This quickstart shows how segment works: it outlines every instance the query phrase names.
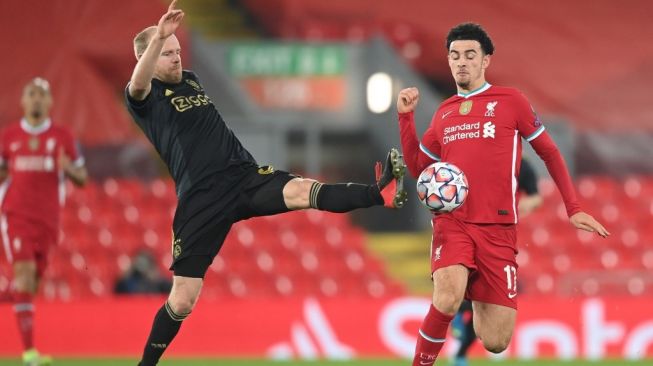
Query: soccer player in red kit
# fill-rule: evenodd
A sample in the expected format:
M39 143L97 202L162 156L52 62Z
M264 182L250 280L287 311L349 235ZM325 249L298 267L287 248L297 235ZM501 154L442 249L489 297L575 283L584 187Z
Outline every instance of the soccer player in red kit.
M433 365L444 343L448 325L465 297L473 301L475 330L487 350L496 354L505 350L511 338L516 318L517 300L516 226L517 220L517 180L521 158L521 139L528 141L545 163L563 198L571 224L580 229L608 236L608 231L591 216L581 210L563 158L524 95L517 89L490 85L485 78L485 71L489 66L494 47L487 33L478 24L464 23L451 29L446 40L449 66L457 87L457 94L441 103L420 143L416 135L413 112L419 100L419 91L415 88L406 88L399 93L397 104L402 145L406 164L411 174L416 178L428 164L441 160L455 164L465 172L469 183L469 194L464 205L452 213L436 215L433 220L433 235L431 261L433 285L433 302L419 330L413 365Z
M46 357L41 357L34 347L33 334L33 298L37 292L39 282L46 268L48 252L57 242L58 237L60 208L64 198L63 179L67 175L76 185L83 185L87 177L84 161L77 148L72 136L67 130L52 123L49 117L52 98L48 81L36 77L24 87L21 102L25 114L20 122L10 125L3 131L0 142L0 174L4 179L0 191L1 200L0 233L6 258L12 266L14 277L10 294L12 299L24 350L23 361L25 365L41 365L50 363Z

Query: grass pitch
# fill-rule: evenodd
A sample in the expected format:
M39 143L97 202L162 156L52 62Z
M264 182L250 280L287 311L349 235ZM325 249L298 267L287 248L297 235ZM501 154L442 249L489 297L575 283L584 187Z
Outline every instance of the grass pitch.
M283 366L409 366L411 361L398 359L370 359L350 361L326 361L322 360L310 361L275 361L264 359L173 359L162 360L158 365L165 366L258 366L264 365ZM528 366L636 366L653 365L653 360L630 361L622 360L586 361L574 360L570 361L548 360L536 360L530 361L514 360L496 361L484 359L470 359L470 366L515 366L519 365ZM53 366L111 366L136 365L137 359L95 359L67 358L54 360ZM19 359L15 359L0 358L0 366L23 366ZM435 366L443 366L450 365L449 360L444 359L437 362Z

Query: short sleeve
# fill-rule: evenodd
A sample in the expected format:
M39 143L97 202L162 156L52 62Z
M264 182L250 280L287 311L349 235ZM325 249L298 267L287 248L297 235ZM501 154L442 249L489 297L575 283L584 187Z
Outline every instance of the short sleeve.
M436 120L437 112L433 117L431 123L429 127L425 132L420 143L420 150L432 159L436 161L441 161L441 145L438 137L436 125L437 119Z
M521 136L529 142L533 140L544 132L545 128L534 109L525 96L521 92L517 91L514 97L517 122L517 128Z
M141 101L135 99L130 96L129 91L129 83L125 89L125 99L128 109L133 113L141 117L146 116L149 112L151 108L151 100L153 99L152 95L154 91L154 83L153 83L149 94Z

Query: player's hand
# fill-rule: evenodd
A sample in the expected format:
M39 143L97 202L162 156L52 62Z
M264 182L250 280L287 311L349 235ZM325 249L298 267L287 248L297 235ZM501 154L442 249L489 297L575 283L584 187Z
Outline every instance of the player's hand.
M184 16L184 12L180 9L175 8L177 0L173 0L169 6L167 13L162 16L157 26L157 30L158 34L161 39L165 39L174 34Z
M419 92L417 88L411 87L412 88L407 88L400 91L398 96L397 103L397 109L399 113L406 113L414 111L414 110L418 103L419 99Z
M58 149L58 156L57 160L59 169L60 169L65 172L66 171L68 171L71 165L71 163L70 159L65 153L63 148Z
M590 232L595 232L599 235L605 238L610 235L603 225L601 224L590 215L584 212L578 212L570 217L570 221L576 228Z

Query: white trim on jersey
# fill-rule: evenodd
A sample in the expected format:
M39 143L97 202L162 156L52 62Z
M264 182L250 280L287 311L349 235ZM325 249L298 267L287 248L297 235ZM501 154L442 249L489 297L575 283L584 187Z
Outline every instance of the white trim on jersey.
M524 139L526 139L526 141L530 142L536 138L540 135L545 131L545 129L544 125L541 125L536 131Z
M7 260L9 263L13 263L13 257L11 252L9 236L8 235L8 227L6 217L3 213L0 217L0 235L4 245L4 250L6 254ZM7 191L10 185L11 179L9 176L0 186L0 206L1 208Z
M28 133L33 135L37 135L42 133L46 131L50 128L52 124L50 118L46 119L43 123L38 126L33 126L29 124L25 118L21 118L20 125L23 130Z
M13 263L13 256L11 250L10 243L10 239L8 233L8 225L7 220L4 214L0 216L0 233L2 237L3 245L7 260L10 264Z
M441 162L441 158L435 154L429 151L424 145L420 143L419 148L420 146L420 150L432 159L439 162L440 160Z
M511 171L512 191L512 205L514 217L514 223L517 224L518 218L516 203L516 197L518 185L516 174L517 154L517 150L519 139L519 131L515 129L514 134L513 140L512 163Z
M8 177L5 181L0 184L0 207L2 206L6 193L7 192L11 182L11 177Z
M466 98L466 99L479 94L487 90L493 85L489 84L491 83L485 82L481 87L468 93L463 93L457 92L457 96L461 97Z

